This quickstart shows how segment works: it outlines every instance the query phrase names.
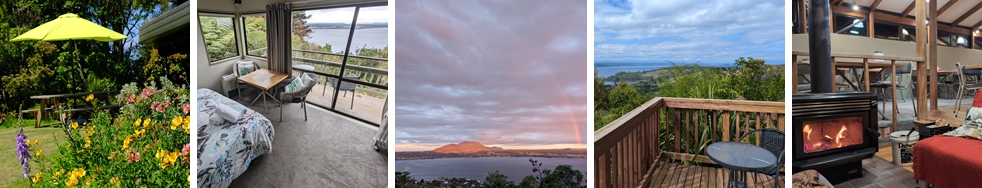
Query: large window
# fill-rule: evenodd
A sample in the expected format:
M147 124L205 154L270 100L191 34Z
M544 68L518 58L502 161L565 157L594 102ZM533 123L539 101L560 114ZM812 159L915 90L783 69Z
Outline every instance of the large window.
M907 41L916 42L916 28L911 26L904 26L903 28L902 26L901 32L904 41Z
M233 18L231 15L225 16L217 15L200 15L199 20L200 28L206 45L206 49L209 60L211 62L232 57L238 56L239 54L235 38L235 34Z
M245 43L246 55L256 56L261 57L266 57L267 51L267 47L266 22L264 13L257 15L246 15L242 16L242 20L243 28L245 35Z
M859 18L847 17L849 16L836 15L834 22L835 28L833 32L844 34L864 36L868 36L866 21Z
M896 25L880 23L874 23L875 37L876 38L895 40L900 40L902 35L900 27Z
M302 69L313 69L319 76L318 83L307 97L308 102L352 117L377 124L381 122L382 109L387 99L388 85L387 80L389 63L388 58L388 6L381 4L366 5L338 8L303 10L293 11L292 33L294 74L299 75Z

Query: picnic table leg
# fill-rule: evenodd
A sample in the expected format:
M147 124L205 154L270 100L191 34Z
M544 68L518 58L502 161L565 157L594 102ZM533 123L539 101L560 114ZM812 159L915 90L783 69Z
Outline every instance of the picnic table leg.
M35 128L39 128L41 123L42 116L46 105L45 104L46 99L41 99L40 102L40 106L37 112Z

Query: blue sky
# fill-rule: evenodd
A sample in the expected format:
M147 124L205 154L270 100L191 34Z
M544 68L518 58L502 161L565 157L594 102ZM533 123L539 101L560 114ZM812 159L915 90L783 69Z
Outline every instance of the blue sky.
M671 61L677 63L730 64L739 57L751 57L765 60L768 64L784 64L784 15L785 1L777 0L662 0L658 1L640 0L596 0L594 7L594 16L595 62L660 62Z

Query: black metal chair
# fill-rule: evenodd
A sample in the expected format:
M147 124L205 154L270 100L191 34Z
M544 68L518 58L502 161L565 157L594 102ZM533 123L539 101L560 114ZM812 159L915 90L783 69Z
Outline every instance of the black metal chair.
M776 129L766 128L760 128L758 129L754 129L743 134L738 141L742 141L751 134L756 132L760 132L757 137L759 139L758 146L759 146L773 153L777 158L774 166L763 171L759 172L774 177L774 187L777 188L780 182L779 178L784 175L779 171L783 168L784 162L784 154L785 150L784 143L784 133Z

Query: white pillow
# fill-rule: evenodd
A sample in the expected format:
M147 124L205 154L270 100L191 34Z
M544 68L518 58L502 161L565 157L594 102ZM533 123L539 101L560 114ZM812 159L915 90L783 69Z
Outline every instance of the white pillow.
M232 122L236 122L240 117L241 116L240 112L234 109L229 106L222 104L217 104L216 108L215 109L215 114L219 115L220 117L224 119Z
M304 86L304 78L295 78L294 80L289 83L286 87L286 92L293 92L297 91L302 87Z

